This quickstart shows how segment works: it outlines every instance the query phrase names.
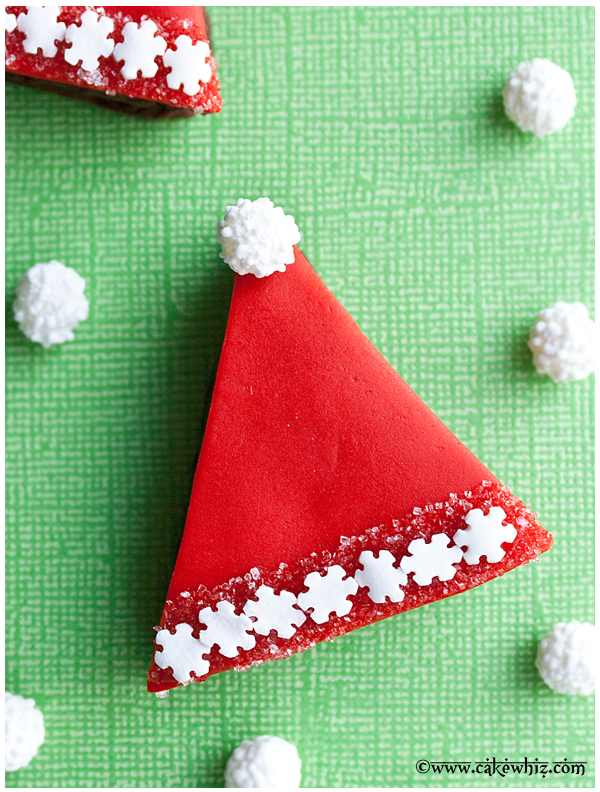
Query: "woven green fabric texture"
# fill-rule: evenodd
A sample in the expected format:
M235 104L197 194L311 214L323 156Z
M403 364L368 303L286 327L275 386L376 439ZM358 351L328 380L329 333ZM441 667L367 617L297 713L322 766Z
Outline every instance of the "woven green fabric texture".
M45 715L47 739L29 768L6 775L8 787L219 787L230 751L243 739L271 732L296 743L303 761L304 787L593 787L593 700L553 694L533 666L538 641L558 620L593 620L593 379L559 386L535 372L526 339L538 311L561 299L592 304L594 237L594 8L585 7L328 7L218 7L210 8L224 103L220 116L158 122L122 116L79 102L12 85L6 88L7 188L7 564L7 689L35 699ZM266 195L294 216L302 234L301 247L323 279L405 380L494 473L537 512L556 544L541 560L473 591L382 622L298 656L240 674L227 672L159 699L144 690L153 639L183 529L211 378L225 331L233 274L219 258L215 227L228 203ZM47 350L25 339L11 315L15 286L29 266L55 258L85 276L91 316L75 331L75 341ZM575 115L563 132L541 139L522 133L504 116L500 92L512 67L534 57L547 57L570 71L579 97ZM492 759L588 762L584 775L418 773L417 761Z

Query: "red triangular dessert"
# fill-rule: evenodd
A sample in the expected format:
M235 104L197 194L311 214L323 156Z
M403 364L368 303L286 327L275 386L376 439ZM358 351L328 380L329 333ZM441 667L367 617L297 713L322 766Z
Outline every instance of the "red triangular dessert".
M87 100L101 106L154 118L182 116L189 117L197 113L218 112L221 108L215 61L211 53L204 7L188 6L10 6L5 8L5 63L7 80Z
M149 673L148 690L157 692L222 671L283 657L385 617L464 591L532 560L551 546L552 539L526 507L516 499L422 402L368 340L297 248L289 269L264 278L236 275L228 324L182 543L156 641L157 651Z

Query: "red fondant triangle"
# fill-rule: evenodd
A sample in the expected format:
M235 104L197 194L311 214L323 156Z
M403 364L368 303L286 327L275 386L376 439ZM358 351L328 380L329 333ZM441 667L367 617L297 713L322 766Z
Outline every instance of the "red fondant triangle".
M287 642L273 633L268 639L257 636L255 648L228 659L212 646L209 674L288 654L386 616L462 591L533 559L551 545L551 538L524 507L422 402L368 340L298 250L286 272L262 278L236 276L229 319L184 534L160 627L172 631L180 622L190 624L198 638L204 626L198 611L225 598L240 612L259 584L300 594L307 572L340 563L349 575L356 571L361 550L392 549L398 562L411 540L444 532L450 536L465 524L464 515L471 509L501 505L519 532L501 563L459 564L453 580L419 587L410 579L402 603L373 604L364 588L349 600L355 604L349 615L318 625L309 618ZM158 691L177 685L169 670L152 663L148 689Z

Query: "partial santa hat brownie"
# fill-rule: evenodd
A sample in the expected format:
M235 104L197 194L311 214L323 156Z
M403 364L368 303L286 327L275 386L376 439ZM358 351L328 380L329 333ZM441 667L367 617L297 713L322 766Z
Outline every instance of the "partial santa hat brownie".
M5 10L5 67L8 81L83 99L101 106L151 118L182 117L218 112L221 108L216 62L211 52L208 19L202 6L7 6Z
M293 218L265 197L254 201L243 199L228 207L218 231L222 259L237 272L229 317L181 546L155 641L155 651L148 677L148 690L157 694L229 669L240 670L288 656L377 621L467 591L530 562L550 548L553 539L530 511L440 422L367 339L296 246L301 236Z

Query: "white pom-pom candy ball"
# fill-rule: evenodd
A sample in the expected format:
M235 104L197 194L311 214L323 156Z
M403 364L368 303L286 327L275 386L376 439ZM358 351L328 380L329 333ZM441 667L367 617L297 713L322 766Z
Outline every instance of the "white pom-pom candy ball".
M295 746L283 739L275 736L263 735L250 740L245 740L235 749L226 766L225 778L226 788L299 788L301 777L301 761Z
M10 772L25 768L36 755L45 738L45 733L43 716L40 710L36 708L34 700L5 691L5 769Z
M89 304L84 294L85 280L74 270L57 261L53 260L47 263L34 265L23 277L17 288L17 296L13 306L15 317L23 333L33 341L38 342L47 347L75 339L72 330L88 316Z
M510 75L502 93L507 116L524 131L531 132L540 137L562 130L574 114L576 103L576 96L573 81L569 73L549 60L536 58L531 61L520 63Z
M227 206L225 218L219 223L217 240L222 247L221 258L237 273L243 275L252 274L259 278L265 277L277 272L284 272L287 264L291 264L294 260L293 246L300 241L300 234L293 217L284 213L281 207L277 207L267 198L260 198L254 201L240 198L235 206Z
M589 695L595 690L596 630L595 625L574 621L567 623L557 623L543 639L540 644L536 661L536 665L545 683L557 693L573 695Z
M587 309L580 301L570 304L560 301L539 313L535 325L531 328L529 346L532 351L537 372L551 377L555 383L560 383L584 379L595 370L596 325L589 317Z

